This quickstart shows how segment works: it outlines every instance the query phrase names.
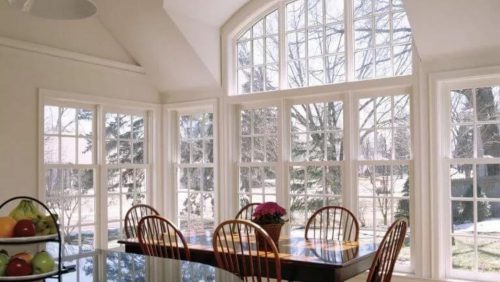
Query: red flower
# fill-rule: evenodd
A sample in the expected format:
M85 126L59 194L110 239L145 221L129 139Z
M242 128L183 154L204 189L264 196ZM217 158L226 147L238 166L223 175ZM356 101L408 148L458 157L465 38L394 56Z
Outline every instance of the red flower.
M258 216L271 215L276 215L281 216L286 215L286 211L285 209L274 202L267 202L257 206L257 207L254 211L253 216Z

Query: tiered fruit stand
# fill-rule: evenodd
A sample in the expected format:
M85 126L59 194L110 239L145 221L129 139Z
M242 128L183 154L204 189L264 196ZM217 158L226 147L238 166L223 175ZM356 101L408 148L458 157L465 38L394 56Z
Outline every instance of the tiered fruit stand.
M57 227L57 233L49 235L28 237L0 238L0 245L20 245L35 244L53 242L58 243L58 256L56 264L56 269L50 272L41 274L35 274L27 276L0 276L0 281L35 281L44 280L48 278L61 281L61 275L72 270L72 268L67 268L62 265L62 239L60 230L57 222L57 218L45 204L34 198L25 196L20 196L9 199L0 205L0 213L7 204L15 201L26 200L32 201L44 208L44 212L51 216Z

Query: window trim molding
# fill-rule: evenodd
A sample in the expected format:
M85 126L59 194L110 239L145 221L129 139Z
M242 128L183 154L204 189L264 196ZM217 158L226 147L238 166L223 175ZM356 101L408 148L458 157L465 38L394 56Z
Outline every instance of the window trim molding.
M157 194L162 183L158 169L161 167L161 159L157 155L161 139L159 139L160 135L156 133L161 131L160 116L159 118L161 105L135 101L84 94L73 92L38 88L38 132L37 136L38 140L38 154L37 182L38 184L37 193L40 200L45 201L44 179L45 175L44 170L45 166L44 159L44 144L43 140L44 132L44 108L45 104L50 103L61 105L90 107L95 109L95 118L94 122L95 130L94 138L96 142L95 159L94 165L96 178L94 184L96 191L95 200L96 198L95 207L96 211L95 220L95 248L107 248L107 231L102 228L107 221L106 212L102 213L96 213L107 206L107 199L104 195L107 193L105 178L103 174L106 165L102 163L103 158L102 151L103 138L102 134L103 130L103 125L98 122L103 118L104 109L110 108L119 110L130 111L141 111L146 113L147 123L148 147L147 158L150 171L149 179L148 202L157 207L164 207L163 203L158 200Z
M446 96L451 88L470 87L474 87L497 84L500 84L500 66L488 67L430 73L428 78L429 90L429 115L430 155L434 159L429 161L430 169L430 191L429 195L430 201L430 214L436 215L449 213L447 202L449 201L446 189L439 189L444 187L448 188L448 171L444 169L447 162L448 154L447 150L448 146L448 112L442 109L449 109ZM451 276L449 265L450 262L449 249L447 245L449 233L448 227L451 220L447 217L444 225L441 218L430 216L430 225L421 227L429 230L431 234L431 250L430 257L432 262L430 270L431 278L443 280L457 278L457 276ZM478 278L473 275L469 276L468 273L460 274L460 278L471 279ZM485 273L485 280L494 279Z

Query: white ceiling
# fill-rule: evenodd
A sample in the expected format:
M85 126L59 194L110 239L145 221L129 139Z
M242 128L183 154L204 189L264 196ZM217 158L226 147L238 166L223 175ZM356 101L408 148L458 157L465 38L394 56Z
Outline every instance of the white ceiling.
M446 57L458 57L456 56L489 51L495 48L500 48L500 0L404 0L405 7L407 11L415 42L420 56L423 61L429 61Z

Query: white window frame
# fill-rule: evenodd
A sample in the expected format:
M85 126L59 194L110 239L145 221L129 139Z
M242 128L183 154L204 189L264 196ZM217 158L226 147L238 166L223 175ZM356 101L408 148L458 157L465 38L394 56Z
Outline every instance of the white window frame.
M145 159L149 160L147 166L148 166L149 174L147 181L147 202L156 207L162 207L162 202L157 199L158 187L160 182L158 176L158 165L160 160L157 155L159 142L160 140L155 133L159 131L160 110L160 106L155 104L110 98L101 97L97 95L88 95L63 91L44 89L40 88L38 92L38 195L41 201L45 201L45 168L47 167L44 162L44 144L43 140L44 132L44 106L53 104L58 105L65 105L69 107L74 107L83 106L87 108L91 107L95 108L93 124L94 122L94 163L92 166L95 170L94 175L95 199L95 228L94 248L107 249L107 186L105 158L105 154L103 146L104 138L104 115L105 109L112 109L129 112L147 112L147 128L145 128L145 135L151 136L145 145L148 149L146 153Z
M219 105L216 99L201 100L203 101L166 104L163 105L163 147L163 156L165 163L163 170L164 192L162 196L165 207L166 216L176 224L179 222L178 211L178 168L183 167L179 162L180 155L179 148L180 133L179 132L179 117L183 114L193 114L205 112L209 112L213 113L213 163L209 164L201 164L187 165L194 167L213 167L214 171L214 220L215 224L225 217L225 205L219 205L219 203L227 203L226 195L220 188L219 177L221 172L219 159L219 138L220 134L219 127L220 122L219 115Z
M450 230L451 222L450 209L450 196L449 165L460 161L470 163L474 165L494 161L498 162L498 158L484 161L476 158L458 159L450 159L449 154L449 130L451 122L449 116L449 95L452 90L500 85L500 67L488 67L484 68L447 72L431 73L429 81L431 102L430 107L431 135L435 136L431 140L431 153L436 159L430 162L431 168L431 197L434 201L431 206L431 215L443 214L443 217L435 216L431 217L431 228L437 232L431 237L432 250L432 257L435 261L431 270L433 279L465 279L485 281L498 281L500 275L497 274L452 270L451 265Z

